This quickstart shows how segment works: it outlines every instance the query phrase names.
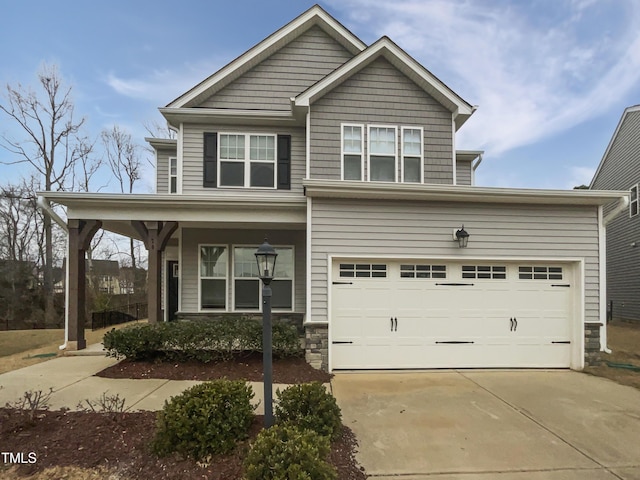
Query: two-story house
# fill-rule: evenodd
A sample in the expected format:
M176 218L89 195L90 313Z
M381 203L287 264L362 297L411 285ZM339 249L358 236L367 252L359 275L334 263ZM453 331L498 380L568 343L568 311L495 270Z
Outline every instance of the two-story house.
M607 189L626 190L630 193L629 211L612 221L606 232L607 252L607 283L606 296L612 307L612 317L627 321L640 321L640 297L638 293L640 286L640 212L639 204L640 172L640 104L625 109L601 160L589 188L594 189Z
M324 369L479 367L563 367L579 369L605 346L603 286L604 264L604 205L627 201L625 192L504 189L474 186L474 174L483 152L456 150L456 133L476 110L386 36L368 46L320 7L316 5L160 110L178 139L148 139L157 157L157 193L150 195L43 193L44 198L67 207L71 278L80 278L86 244L99 227L144 240L149 253L149 321L168 320L172 318L213 320L223 315L247 314L260 318L262 296L253 253L266 236L279 253L272 287L275 320L294 322L304 334L307 361ZM83 348L82 281L70 293L68 347Z

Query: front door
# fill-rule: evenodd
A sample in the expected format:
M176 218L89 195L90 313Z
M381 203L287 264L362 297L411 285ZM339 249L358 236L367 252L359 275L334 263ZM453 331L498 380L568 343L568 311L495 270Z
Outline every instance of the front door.
M168 276L167 287L168 320L168 321L172 321L176 319L176 313L178 310L179 272L178 261L167 261L167 272Z

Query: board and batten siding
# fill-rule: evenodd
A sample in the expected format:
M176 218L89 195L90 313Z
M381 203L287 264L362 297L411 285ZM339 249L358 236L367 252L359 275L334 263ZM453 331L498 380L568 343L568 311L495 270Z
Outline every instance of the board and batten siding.
M627 320L640 321L640 255L640 214L631 218L628 211L622 213L607 225L607 301L613 301L613 314L615 318ZM621 190L629 191L632 186L640 182L640 111L632 111L626 115L591 188L596 189ZM604 210L609 212L611 206ZM631 246L635 242L637 247Z
M472 185L472 163L467 161L462 161L456 160L456 185Z
M304 178L306 170L305 162L306 156L306 138L304 129L300 127L283 127L245 126L221 127L209 125L188 124L183 127L183 154L182 183L183 187L182 194L205 194L223 190L240 194L250 192L254 193L259 189L241 188L203 188L203 140L205 132L230 133L258 133L291 135L291 190L267 189L260 189L266 196L270 194L279 195L303 195L302 179Z
M230 249L234 246L253 246L257 249L264 239L267 233L269 242L277 249L277 245L294 246L294 313L304 313L306 308L306 235L304 231L298 230L284 230L278 229L270 232L268 228L259 230L239 229L219 229L189 228L182 230L182 242L181 285L180 289L182 297L181 312L190 313L195 313L199 311L198 297L199 253L198 246L202 244L223 245ZM228 268L228 296L227 301L228 311L232 311L233 299L231 287L232 277L232 257L230 253Z
M156 151L156 193L161 194L169 193L169 157L176 157L176 148L158 148Z
M455 260L496 257L532 258L536 257L554 259L583 258L585 263L585 322L599 322L599 264L597 207L539 206L424 202L408 202L373 200L351 200L314 198L312 204L311 274L311 321L326 321L328 317L327 308L327 294L328 256L355 255L365 258L374 255L392 258L399 255L426 258L433 256L450 257ZM463 224L470 235L468 248L460 249L452 239L452 232Z
M351 58L352 54L319 27L314 26L205 101L199 107L212 108L290 110L290 98L302 92Z
M424 182L435 184L453 184L453 138L451 113L384 58L379 58L316 101L311 106L311 178L320 179L340 180L341 170L341 123L389 125L398 127L398 147L400 144L401 126L419 126L424 128ZM367 142L365 126L365 165L366 161ZM400 165L398 161L398 178L400 178Z

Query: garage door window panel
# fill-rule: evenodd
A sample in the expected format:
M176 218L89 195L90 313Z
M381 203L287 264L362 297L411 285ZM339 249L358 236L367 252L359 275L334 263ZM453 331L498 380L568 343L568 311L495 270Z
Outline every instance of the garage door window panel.
M519 266L519 280L563 280L563 271L562 267L542 266Z
M339 266L339 274L341 278L386 278L387 274L387 264L375 264L353 263L354 264L341 263Z
M464 265L462 268L462 279L507 279L506 266L471 265Z
M403 278L426 279L446 279L446 265L435 265L413 264L402 264L400 267L400 277Z

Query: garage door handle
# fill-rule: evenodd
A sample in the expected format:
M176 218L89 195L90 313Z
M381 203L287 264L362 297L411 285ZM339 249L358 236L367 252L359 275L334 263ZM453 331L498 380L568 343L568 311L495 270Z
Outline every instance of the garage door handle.
M395 326L395 331L397 331L398 322L397 318L398 317L394 318Z
M514 327L514 322L513 318L510 318L510 331L513 331Z
M335 285L350 285L354 283L352 282L347 282L333 281L332 284Z
M570 284L552 284L551 287L570 287Z
M475 342L471 341L437 341L434 343L439 344L472 344Z
M353 341L332 341L332 344L353 344Z
M553 341L550 343L555 344L569 344L572 342L570 341Z
M393 331L397 331L397 316L395 319L392 317L390 317L391 329L392 333Z
M513 331L516 331L518 326L517 318L514 317L513 319L514 323L514 327Z

